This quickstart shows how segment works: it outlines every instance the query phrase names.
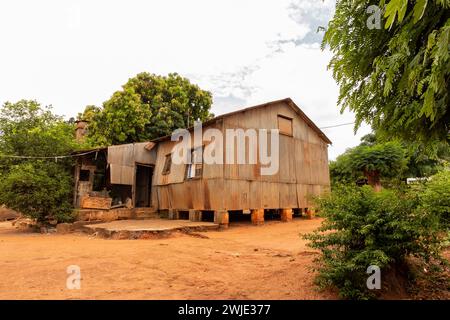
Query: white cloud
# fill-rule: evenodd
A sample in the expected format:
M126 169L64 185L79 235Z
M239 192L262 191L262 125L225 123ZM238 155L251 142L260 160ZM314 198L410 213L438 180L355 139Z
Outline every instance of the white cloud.
M340 116L336 101L338 89L326 67L331 53L319 49L320 34L315 33L317 26L323 24L332 15L334 1L300 0L238 0L216 1L201 0L119 1L59 1L55 0L19 1L0 3L0 102L17 100L23 98L33 98L45 104L53 104L57 113L73 117L88 104L99 105L131 77L142 71L164 74L176 72L188 77L205 89L212 90L214 97L213 113L218 114L256 103L291 96L320 127L352 121L354 117L348 113ZM360 134L354 138L351 126L326 130L334 144L330 149L330 159L358 142Z

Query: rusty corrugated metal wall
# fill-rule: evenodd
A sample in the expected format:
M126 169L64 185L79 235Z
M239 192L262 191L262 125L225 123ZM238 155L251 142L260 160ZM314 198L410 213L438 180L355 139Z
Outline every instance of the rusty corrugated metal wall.
M153 149L149 151L145 147L149 142L143 142L141 143L136 143L111 146L108 147L108 156L107 161L110 167L110 172L111 183L114 184L133 185L134 183L135 167L136 163L154 165L156 161L156 151Z

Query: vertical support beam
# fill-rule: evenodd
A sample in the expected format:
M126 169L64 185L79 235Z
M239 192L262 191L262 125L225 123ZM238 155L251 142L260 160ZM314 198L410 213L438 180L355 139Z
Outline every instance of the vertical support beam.
M133 177L133 181L131 189L132 193L131 197L132 197L131 201L132 205L132 208L135 208L136 206L136 180L137 166L135 162L134 164Z
M285 209L281 209L280 216L281 214L281 221L285 222L289 222L292 221L293 210L290 208L283 208Z
M307 208L306 211L306 217L309 219L311 219L315 217L315 209L313 208Z
M173 220L178 220L179 218L179 214L178 210L174 209L168 209L168 219Z
M214 223L219 224L221 228L227 228L229 224L229 214L227 210L217 210L219 211L214 211Z
M202 212L198 210L191 210L193 209L189 210L189 220L194 222L201 221L202 217Z
M74 208L78 208L79 207L79 203L77 203L78 197L79 175L80 177L81 164L80 166L79 162L77 158L74 174L74 185L73 202L73 206Z
M260 225L264 224L264 209L252 209L251 212L251 218L252 224L256 225Z

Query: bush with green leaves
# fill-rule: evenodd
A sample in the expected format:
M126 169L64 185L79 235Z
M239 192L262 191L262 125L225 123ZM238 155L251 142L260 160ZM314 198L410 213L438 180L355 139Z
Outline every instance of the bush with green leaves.
M55 219L59 222L67 222L73 219L70 201L72 193L72 177L69 171L61 169L61 166L53 162L45 161L37 161L33 163L27 161L17 165L13 165L9 171L3 175L0 181L0 202L7 205L9 207L41 222Z
M418 210L420 206L420 198L418 194L413 192L396 192L389 190L384 190L376 193L370 186L358 187L349 187L341 186L334 189L332 193L325 197L316 200L321 216L325 218L321 227L314 233L304 236L311 241L310 246L321 251L318 267L319 274L317 280L319 285L323 287L332 286L337 287L342 298L361 299L374 297L374 292L366 288L366 282L368 275L365 270L371 265L376 265L381 268L382 273L390 269L403 264L405 260L410 254L428 261L432 257L439 258L440 240L434 212L429 212Z
M446 169L431 177L431 178L425 185L425 189L420 195L421 207L423 212L428 212L435 215L439 220L442 229L450 229L450 170Z

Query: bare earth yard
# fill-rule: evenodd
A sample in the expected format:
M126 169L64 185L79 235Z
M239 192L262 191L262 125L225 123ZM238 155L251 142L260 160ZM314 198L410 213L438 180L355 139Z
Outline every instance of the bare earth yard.
M279 299L323 299L336 298L332 293L319 292L313 284L312 261L317 254L308 247L298 234L309 232L318 227L321 219L306 220L302 219L290 223L268 222L263 226L257 227L246 224L236 224L225 231L212 231L201 233L208 238L196 237L179 233L170 238L142 240L107 240L94 238L83 234L71 234L67 235L22 233L14 229L9 221L0 223L0 299ZM81 269L81 290L66 290L66 268L70 265L78 265Z
M298 219L288 223L269 221L263 226L253 226L245 223L233 224L226 231L211 231L193 234L177 233L170 238L141 240L106 240L79 233L65 235L28 233L18 231L8 222L0 222L0 299L338 299L337 293L330 291L319 291L314 284L313 260L317 255L300 236L317 228L322 219L316 218L312 220ZM448 299L448 291L437 290L434 285L427 285L420 289L421 295L414 297L406 295L401 284L399 290L384 296L389 299L431 298ZM66 289L67 269L72 264L81 268L81 290ZM450 250L445 250L446 259L450 258Z

